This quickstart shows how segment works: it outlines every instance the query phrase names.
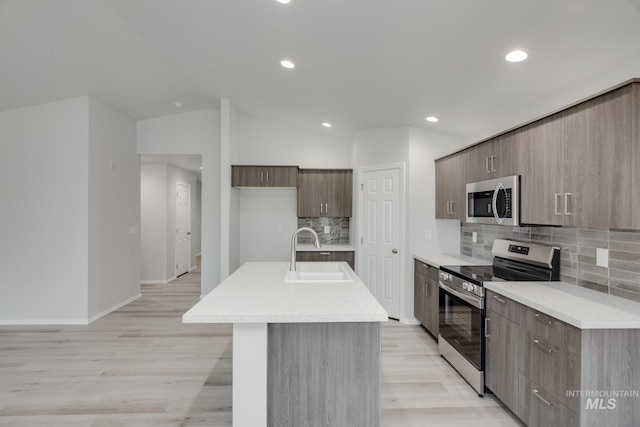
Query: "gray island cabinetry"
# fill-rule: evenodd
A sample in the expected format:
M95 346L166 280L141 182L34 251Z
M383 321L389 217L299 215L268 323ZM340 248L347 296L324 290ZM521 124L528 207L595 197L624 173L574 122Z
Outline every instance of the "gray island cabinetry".
M380 426L380 322L388 320L386 312L346 263L298 263L297 282L290 282L287 262L250 262L245 264L182 316L184 323L233 323L233 427L300 426ZM316 264L339 265L346 276L336 280L303 280L302 268L314 269Z

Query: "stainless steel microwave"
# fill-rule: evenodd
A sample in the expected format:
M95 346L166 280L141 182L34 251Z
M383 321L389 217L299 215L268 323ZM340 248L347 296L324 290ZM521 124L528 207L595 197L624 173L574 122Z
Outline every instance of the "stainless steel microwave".
M519 226L520 179L519 175L515 175L472 183L466 184L466 222L471 223L492 224L514 226Z

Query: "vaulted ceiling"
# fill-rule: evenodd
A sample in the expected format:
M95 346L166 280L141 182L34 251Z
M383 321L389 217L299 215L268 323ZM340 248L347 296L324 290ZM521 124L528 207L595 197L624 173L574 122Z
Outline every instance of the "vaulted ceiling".
M293 0L288 5L272 0L0 0L0 111L82 95L93 95L137 120L204 108L219 108L220 97L229 98L241 114L346 138L359 128L413 126L469 139L486 132L490 123L503 118L541 114L541 105L553 99L558 108L575 96L586 96L580 88L617 83L640 75L640 0ZM517 64L505 62L504 55L515 47L528 51L529 59ZM286 57L297 65L289 71L279 64ZM424 121L429 114L440 117L438 124ZM322 128L321 122L333 123L333 129ZM183 102L181 110L173 106L176 101Z

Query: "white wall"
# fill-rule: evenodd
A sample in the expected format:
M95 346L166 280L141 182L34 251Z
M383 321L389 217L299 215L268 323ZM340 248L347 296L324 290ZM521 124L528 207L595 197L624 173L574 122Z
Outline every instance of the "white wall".
M220 232L221 224L220 219L221 205L220 182L220 115L219 111L208 109L140 121L137 124L137 148L139 154L202 154L203 173L202 180L202 295L206 295L220 283Z
M230 229L237 238L230 240L239 242L237 249L231 242L230 254L237 253L237 261L231 265L236 267L247 261L288 261L290 254L290 239L297 226L297 192L294 188L285 190L279 189L241 190L233 189L230 195L230 203L232 211ZM238 134L230 154L232 164L277 165L297 165L303 168L350 168L351 147L348 140L319 133L308 132L271 122L238 115Z
M91 321L140 296L140 238L138 233L140 217L140 161L136 151L135 139L136 135L135 122L131 119L95 98L89 98L89 132L88 141L89 151L88 224L89 236L88 241L89 273L88 315Z
M88 242L88 97L79 98L8 111L0 113L0 192L4 200L0 207L0 216L3 228L0 246L0 323L85 323L87 318Z
M277 165L297 165L303 168L349 168L351 151L349 139L334 137L326 133L315 133L302 130L272 122L252 118L244 116L239 116L239 125L238 157L233 159L234 164Z
M165 283L167 279L166 273L167 269L167 214L167 163L141 163L141 221L140 226L141 248L141 282L146 283Z

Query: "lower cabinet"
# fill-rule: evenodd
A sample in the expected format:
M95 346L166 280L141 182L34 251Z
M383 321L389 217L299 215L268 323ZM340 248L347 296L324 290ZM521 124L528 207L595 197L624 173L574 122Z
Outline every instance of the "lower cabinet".
M427 331L437 338L439 333L439 269L433 266L416 259L414 262L414 315Z
M485 382L487 387L514 413L529 427L567 426L618 426L637 427L640 416L640 407L637 403L637 397L609 397L611 392L637 390L640 385L640 364L637 357L640 352L640 329L579 329L560 320L486 289L486 363Z
M297 261L317 262L338 261L346 261L352 269L355 270L355 251L297 251L296 256Z

